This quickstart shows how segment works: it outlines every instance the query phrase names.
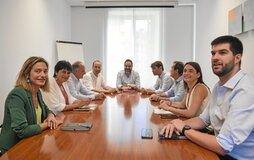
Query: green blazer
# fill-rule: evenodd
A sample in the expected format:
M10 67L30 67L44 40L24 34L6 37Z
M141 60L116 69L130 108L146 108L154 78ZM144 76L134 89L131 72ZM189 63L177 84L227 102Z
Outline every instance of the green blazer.
M0 150L2 154L8 150L21 140L24 138L33 136L42 132L42 130L36 121L36 114L34 106L31 92L26 90L22 87L15 87L9 94L5 102L5 107L3 124L0 136ZM40 90L37 94L39 103L42 109L42 117L41 121L43 122L47 117L49 113L52 113L45 104L42 98L42 97Z

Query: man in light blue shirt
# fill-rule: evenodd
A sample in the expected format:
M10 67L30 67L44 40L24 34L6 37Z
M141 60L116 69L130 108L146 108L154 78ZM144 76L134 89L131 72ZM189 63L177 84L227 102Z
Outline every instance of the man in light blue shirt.
M174 61L172 67L171 65L170 73L171 77L175 80L173 86L167 91L163 93L159 94L154 94L150 96L150 100L155 101L165 100L169 100L173 102L181 102L184 96L185 92L184 84L182 76L183 72L184 66L183 62L178 61Z
M94 99L102 99L106 96L103 94L98 94L94 92L90 91L81 83L80 79L82 79L82 78L85 73L85 67L83 63L79 61L78 61L74 63L73 63L72 67L73 69L73 73L71 73L69 80L67 82L71 95L76 98L79 99L89 98Z
M167 91L171 88L174 83L174 79L166 72L165 73L163 65L161 61L157 61L151 64L152 71L154 75L158 75L157 81L153 87L153 89L146 89L142 88L141 91L142 94L159 94L163 93Z
M116 87L121 90L127 91L128 90L139 90L140 88L140 78L139 73L133 70L132 71L133 66L133 62L129 59L127 59L124 63L124 70L119 71L117 75Z
M186 121L174 120L169 124L163 128L161 133L165 132L166 136L171 136L173 131L184 134L187 138L199 145L218 153L222 159L229 158L245 160L254 159L254 82L254 78L242 72L240 69L243 47L241 42L238 38L231 36L221 36L212 41L212 52L211 50L212 57L211 59L213 72L219 77L219 81L215 86L212 92L209 104L204 111L199 117L193 118ZM215 135L210 135L197 131L197 129L201 129L209 125L211 125L214 129Z

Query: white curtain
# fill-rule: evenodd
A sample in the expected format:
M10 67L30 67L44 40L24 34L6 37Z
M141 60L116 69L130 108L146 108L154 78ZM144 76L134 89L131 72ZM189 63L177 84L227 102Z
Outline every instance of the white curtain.
M106 46L106 69L107 67L106 76L107 84L111 86L116 86L116 78L118 71L124 69L124 61L127 59L131 59L133 62L133 69L139 72L141 81L141 87L152 87L155 82L156 77L152 75L150 64L157 60L161 60L161 56L162 28L162 9L132 9L110 9L109 8L107 18Z

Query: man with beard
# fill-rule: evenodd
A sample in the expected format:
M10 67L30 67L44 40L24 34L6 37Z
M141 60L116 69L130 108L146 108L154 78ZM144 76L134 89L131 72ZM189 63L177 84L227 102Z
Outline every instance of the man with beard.
M179 120L179 119L171 121L168 125L164 127L160 133L161 134L165 133L166 137L170 137L174 131L178 134L182 133L184 135L190 140L197 144L215 152L219 155L221 159L238 159L245 160L254 159L254 113L254 78L240 70L243 48L241 41L237 38L232 36L221 36L212 41L211 46L212 44L211 59L213 73L218 76L219 82L215 85L210 98L210 102L202 114L198 117L183 121ZM210 124L214 129L215 135L209 135L196 130L204 128Z
M117 75L116 87L121 90L125 91L132 90L139 90L140 88L140 78L139 73L133 70L132 71L133 65L132 60L128 59L124 62L124 70L119 71Z

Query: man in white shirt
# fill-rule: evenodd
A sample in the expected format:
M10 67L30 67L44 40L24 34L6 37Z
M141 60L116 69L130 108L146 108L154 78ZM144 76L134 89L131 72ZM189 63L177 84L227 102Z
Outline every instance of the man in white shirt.
M95 99L102 99L106 96L103 94L97 94L94 92L90 91L82 84L80 79L82 78L85 73L85 67L83 63L79 61L76 62L72 64L73 72L74 73L71 73L69 80L67 82L70 92L72 96L78 99L88 98Z
M140 78L139 73L133 70L132 71L133 65L132 60L128 59L124 62L124 70L122 70L118 72L117 77L116 87L121 90L125 91L130 90L139 90L140 88Z
M166 72L165 73L163 65L161 61L155 61L155 62L151 64L152 71L155 76L158 75L157 81L156 82L152 89L146 89L142 88L141 91L142 94L160 94L165 92L169 90L174 83L174 79Z
M185 92L184 84L182 75L183 73L184 66L183 62L178 61L174 61L172 67L171 65L170 74L171 76L175 81L172 87L167 91L163 93L159 94L154 94L150 96L150 100L155 101L165 100L169 100L173 102L181 102L184 96Z
M112 93L116 91L116 89L108 86L105 84L102 74L101 76L102 65L100 61L99 60L95 60L97 61L94 61L92 67L92 71L91 71L87 73L83 76L82 82L88 90L95 91L93 92L106 93Z

